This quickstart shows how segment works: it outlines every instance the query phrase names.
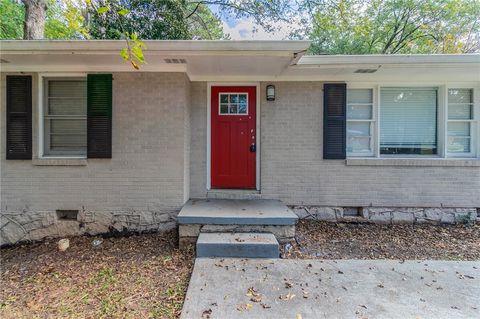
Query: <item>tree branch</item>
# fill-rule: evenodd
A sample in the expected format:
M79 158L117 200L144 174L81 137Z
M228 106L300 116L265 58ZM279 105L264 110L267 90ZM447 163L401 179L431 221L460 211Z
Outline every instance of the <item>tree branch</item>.
M202 3L200 2L198 2L195 7L193 11L185 17L185 19L189 19L191 16L195 14L199 7Z

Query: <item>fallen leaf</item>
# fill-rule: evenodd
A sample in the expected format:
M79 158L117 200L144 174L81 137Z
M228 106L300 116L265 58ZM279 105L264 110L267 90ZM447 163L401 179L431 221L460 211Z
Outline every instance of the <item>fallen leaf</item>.
M261 295L259 294L257 289L253 287L251 287L247 289L247 291L246 296L251 297L256 297Z
M248 303L244 304L243 304L237 307L237 310L240 311L244 311L244 310L248 311L252 309L253 307L253 305Z
M262 301L261 296L255 296L251 298L250 301L255 302L257 303Z
M212 310L210 309L206 309L208 310L204 310L202 313L202 318L204 318L209 319L211 314L212 314Z
M280 295L279 298L281 300L290 300L294 298L295 296L295 294L289 293L285 295Z

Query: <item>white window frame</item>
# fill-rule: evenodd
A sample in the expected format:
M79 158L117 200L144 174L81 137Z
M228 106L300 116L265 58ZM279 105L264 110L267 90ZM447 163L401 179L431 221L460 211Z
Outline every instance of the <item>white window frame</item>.
M45 142L44 125L45 99L45 88L44 83L46 78L87 78L87 73L38 73L38 104L38 116L37 120L38 126L38 159L86 159L88 154L82 155L46 155L44 151Z
M426 84L416 85L410 85L400 84L398 85L383 85L379 86L378 91L378 132L380 133L380 126L381 99L380 97L382 89L400 88L411 89L434 88L437 92L436 119L437 123L436 132L436 141L437 153L430 155L406 154L381 154L380 145L380 134L377 136L378 146L377 152L377 156L381 158L439 158L444 157L444 141L441 141L442 131L445 127L444 121L443 119L445 115L445 107L444 105L445 101L442 101L443 92L444 88L438 85L430 85Z
M367 87L350 85L349 87L347 84L347 102L346 109L347 107L346 125L347 127L346 138L348 138L348 122L370 122L370 153L363 153L347 152L347 157L371 157L375 155L376 145L376 134L377 136L376 130L377 114L376 107L377 103L376 100L377 96L375 91L375 87L369 86ZM360 120L354 120L356 119L350 120L348 118L348 90L353 89L368 89L372 91L372 118L369 120L364 119Z
M371 153L351 153L347 152L347 157L353 157L358 158L365 157L369 158L377 156L377 148L378 142L377 138L378 126L378 92L377 94L378 87L375 85L363 84L355 83L347 84L347 95L349 89L367 89L372 90L372 120L358 120L365 122L370 121L370 132L371 136L370 141L370 145ZM356 122L356 120L349 120L347 114L346 119L347 123L344 124L347 125L349 121ZM347 105L347 111L348 113L348 103ZM348 134L345 135L346 139Z
M476 96L474 87L458 87L448 86L446 89L446 109L445 138L445 148L446 156L450 158L472 158L477 154L478 135L479 126L478 125L478 111L476 105L478 105L475 100ZM450 104L448 101L448 91L451 89L467 89L472 91L472 118L468 120L456 119L452 120L448 119L448 113ZM463 123L470 123L470 152L456 153L449 153L448 150L448 123L454 123L456 122Z
M249 115L249 96L248 92L220 92L218 98L218 115L221 116L245 116ZM221 113L221 104L225 104L221 102L221 95L224 95L222 94L227 94L229 98L231 94L232 95L238 95L243 94L241 95L246 95L246 113L238 113L238 109L236 113ZM230 102L228 102L229 110L230 108Z
M374 142L373 156L356 156L347 152L347 158L358 159L362 158L369 159L436 159L440 160L457 159L464 159L469 160L476 159L480 159L480 83L476 82L390 82L386 81L381 83L375 82L347 82L347 89L373 89L373 108L374 130L372 134ZM379 132L380 128L380 114L381 110L380 99L380 93L382 88L388 88L392 87L403 87L407 88L430 87L437 87L437 155L392 155L380 154L380 136ZM448 89L473 89L473 102L472 139L471 153L462 153L448 154L447 150L448 144Z

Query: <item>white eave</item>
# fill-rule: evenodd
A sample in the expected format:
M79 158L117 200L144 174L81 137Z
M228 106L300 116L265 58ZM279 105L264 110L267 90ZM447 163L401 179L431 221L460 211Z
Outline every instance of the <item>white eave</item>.
M142 42L148 47L145 51L151 53L165 53L172 54L184 52L191 54L198 54L227 53L238 54L239 52L248 53L270 53L285 54L296 52L304 51L310 46L310 41L252 41L244 40L240 41L202 40L146 40ZM30 40L26 41L22 40L2 40L0 43L0 50L2 54L11 54L15 53L26 54L40 54L45 52L59 54L66 53L77 54L116 53L126 46L126 42L122 40Z
M310 44L310 41L170 41L153 40L144 42L146 47L144 52L147 63L141 66L141 72L186 72L191 80L222 77L236 78L264 78L279 75L291 64L296 62L306 51ZM18 40L14 41L0 41L0 52L1 58L4 62L0 64L1 71L8 72L123 72L134 71L131 65L120 57L120 50L126 47L126 42L121 40L81 40L71 41L49 40L27 41Z
M328 66L340 65L344 66L355 65L381 65L385 64L392 65L427 65L438 64L442 65L447 64L480 64L480 54L415 54L407 55L399 54L394 55L388 54L390 55L315 55L305 56L296 64L301 67L329 65Z
M457 81L480 81L480 54L412 55L327 55L305 56L304 54L310 45L310 41L170 41L152 40L144 41L147 47L144 51L147 63L141 66L141 72L185 72L192 81L319 81L372 82L416 81L420 82ZM5 72L129 72L134 71L131 65L123 60L118 52L127 45L123 40L74 40L70 41L58 40L1 40L0 45L0 71ZM357 73L358 69L371 69L374 73Z
M400 82L441 84L447 82L480 82L480 54L421 54L407 55L398 54L394 55L326 55L304 56L294 65L282 74L292 80L340 81L350 83L356 82L369 83L391 83Z

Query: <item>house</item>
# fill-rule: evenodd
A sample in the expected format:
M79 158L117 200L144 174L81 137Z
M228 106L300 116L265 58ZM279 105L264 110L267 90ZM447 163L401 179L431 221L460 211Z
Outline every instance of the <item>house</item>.
M125 45L125 41L0 41L1 65L1 244L52 237L119 231L146 231L167 229L176 226L178 211L191 199L278 199L300 215L309 214L327 220L361 219L378 222L427 222L450 223L475 222L480 205L480 55L409 55L307 56L308 41L146 41L146 64L135 70L121 59L119 52Z

